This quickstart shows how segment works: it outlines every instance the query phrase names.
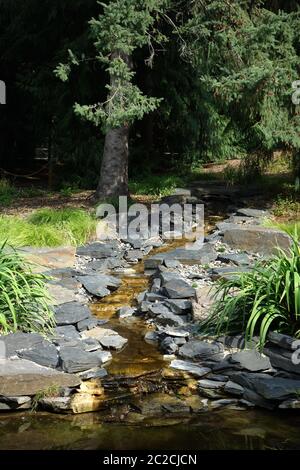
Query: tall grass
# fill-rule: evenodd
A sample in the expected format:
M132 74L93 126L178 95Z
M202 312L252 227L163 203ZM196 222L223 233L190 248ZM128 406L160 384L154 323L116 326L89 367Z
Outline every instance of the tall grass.
M216 290L216 300L208 318L200 325L202 332L217 334L223 333L232 334L244 332L247 341L251 341L252 337L257 334L259 335L261 348L264 344L270 328L276 331L298 337L300 336L300 251L298 242L295 238L288 254L280 250L274 258L266 262L257 264L251 272L243 273L233 280L222 280Z
M49 307L50 298L46 288L46 277L40 274L33 273L31 269L31 265L27 262L13 249L4 244L0 246L0 333L5 334L19 330L26 332L38 332L44 334L50 331L55 325L54 317L53 313Z
M46 246L53 247L63 245L77 245L82 244L89 240L95 233L96 229L96 222L95 218L84 210L78 209L67 208L58 210L52 209L41 209L35 212L25 219L17 216L0 216L0 243L7 241L11 245L18 247L27 246L41 247Z

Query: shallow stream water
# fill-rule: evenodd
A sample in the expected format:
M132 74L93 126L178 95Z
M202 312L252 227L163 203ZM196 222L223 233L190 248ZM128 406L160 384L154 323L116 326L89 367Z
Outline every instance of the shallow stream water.
M0 414L0 450L9 449L72 449L151 450L254 449L300 449L300 412L270 412L258 410L236 411L228 410L204 412L197 415L191 420L183 417L167 419L161 416L131 423L106 422L104 411L77 415L58 415L42 412ZM132 318L120 320L116 315L116 310L121 306L134 304L136 296L147 288L149 279L144 275L143 262L133 266L131 273L121 275L122 285L116 292L91 306L93 313L99 318L109 320L105 327L112 328L128 339L128 344L122 351L113 354L113 360L106 368L112 377L138 377L150 373L159 373L167 364L155 345L146 343L143 338L148 326L140 319ZM169 250L182 245L182 241L175 240L166 247L154 251Z

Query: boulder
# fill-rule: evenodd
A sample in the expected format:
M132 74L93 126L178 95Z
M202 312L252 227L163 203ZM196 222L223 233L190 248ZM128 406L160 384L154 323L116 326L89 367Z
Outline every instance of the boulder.
M269 228L258 226L243 226L230 224L229 228L223 230L224 236L224 242L234 249L244 250L248 252L257 253L267 256L276 254L278 247L287 252L288 252L291 246L291 237L286 233L276 229Z

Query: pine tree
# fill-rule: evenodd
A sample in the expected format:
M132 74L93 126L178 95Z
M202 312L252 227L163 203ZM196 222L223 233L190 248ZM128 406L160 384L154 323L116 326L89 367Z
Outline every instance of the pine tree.
M102 161L100 179L95 197L99 200L122 195L128 195L128 138L130 125L158 107L161 99L145 96L134 82L135 70L134 72L133 53L149 43L152 49L153 32L155 23L167 5L166 0L149 0L145 2L141 0L111 0L103 6L103 11L97 18L93 18L90 22L92 36L97 52L97 59L104 65L110 81L106 86L108 93L107 100L103 103L88 105L75 104L75 112L83 118L102 128L105 135L104 151ZM67 79L71 63L58 66L57 73L63 80ZM70 51L70 62L79 66L79 59Z

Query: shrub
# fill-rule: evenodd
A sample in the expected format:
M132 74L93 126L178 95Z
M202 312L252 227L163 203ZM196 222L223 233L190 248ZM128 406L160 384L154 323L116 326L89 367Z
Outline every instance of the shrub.
M0 330L1 334L5 334L19 330L26 332L38 332L44 334L50 331L55 325L53 313L49 307L50 298L46 288L46 278L44 275L33 273L31 265L22 258L18 252L4 244L0 248Z
M240 274L235 279L220 281L215 293L215 302L208 318L200 326L202 331L215 334L225 333L230 334L245 332L246 341L250 341L254 335L258 334L260 339L260 347L264 345L268 332L272 325L272 330L298 337L300 336L300 249L295 237L289 254L279 250L277 256L268 261L258 263L251 272Z

